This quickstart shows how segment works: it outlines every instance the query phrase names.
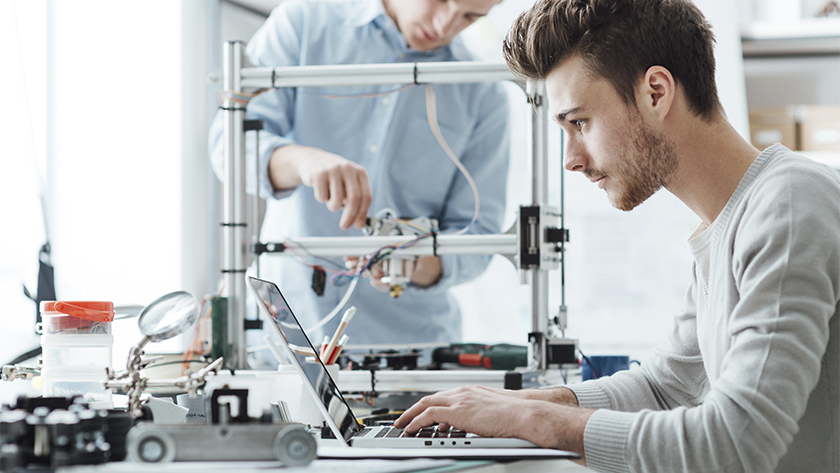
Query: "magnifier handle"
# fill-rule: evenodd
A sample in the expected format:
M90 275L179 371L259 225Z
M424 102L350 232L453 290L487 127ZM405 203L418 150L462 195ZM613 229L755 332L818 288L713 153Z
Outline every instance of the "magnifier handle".
M144 336L142 340L137 344L136 348L138 351L143 349L144 346L152 340L149 336Z

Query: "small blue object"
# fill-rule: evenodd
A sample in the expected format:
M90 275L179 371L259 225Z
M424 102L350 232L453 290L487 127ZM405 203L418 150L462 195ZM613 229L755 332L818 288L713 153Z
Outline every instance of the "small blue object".
M619 371L625 370L629 369L630 362L640 364L637 360L630 360L629 356L623 355L613 355L611 356L590 356L583 359L581 363L582 369L582 380L596 379L605 376L609 376Z

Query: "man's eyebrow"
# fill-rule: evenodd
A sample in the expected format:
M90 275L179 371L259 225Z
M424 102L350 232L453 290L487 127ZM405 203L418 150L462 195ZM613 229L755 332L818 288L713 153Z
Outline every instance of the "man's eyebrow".
M566 116L569 114L577 113L583 110L582 107L573 107L575 108L568 109L560 112L556 114L554 118L558 123L564 121Z

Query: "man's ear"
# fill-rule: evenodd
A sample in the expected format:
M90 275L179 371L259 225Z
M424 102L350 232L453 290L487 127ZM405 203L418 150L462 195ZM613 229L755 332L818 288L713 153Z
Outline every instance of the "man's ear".
M674 79L669 70L661 66L651 66L646 72L640 83L637 99L637 103L641 111L654 115L662 121L667 116L673 105L676 94L676 84Z

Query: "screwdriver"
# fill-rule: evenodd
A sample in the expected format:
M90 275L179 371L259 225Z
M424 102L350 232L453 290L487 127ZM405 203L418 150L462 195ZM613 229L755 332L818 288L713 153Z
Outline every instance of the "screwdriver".
M500 370L509 370L514 368L527 365L527 347L523 346L503 343L491 345L471 343L452 344L448 347L443 347L435 349L432 354L432 361L439 363L457 363L462 366L474 366Z

